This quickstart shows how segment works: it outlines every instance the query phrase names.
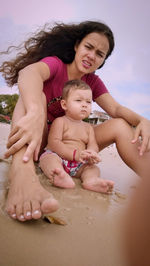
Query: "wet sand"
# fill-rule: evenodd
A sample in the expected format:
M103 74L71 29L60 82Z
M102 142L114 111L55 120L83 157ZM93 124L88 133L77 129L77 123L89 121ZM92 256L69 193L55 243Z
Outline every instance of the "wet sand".
M125 229L121 222L123 214L132 193L136 189L136 185L138 181L136 174L123 163L118 154L114 145L101 152L102 161L99 165L101 170L101 177L111 179L116 183L112 195L106 195L99 193L83 190L79 180L75 180L76 184L75 189L61 189L51 186L39 169L37 169L39 177L43 186L53 194L60 204L60 209L56 212L52 214L66 221L67 225L50 224L42 219L35 221L30 221L23 223L14 221L7 216L2 207L7 183L7 174L10 162L0 162L0 195L1 199L0 218L0 266L79 266L128 266L127 260L124 252L122 240L122 234ZM5 147L10 126L9 125L0 123L0 156L1 158L6 148Z

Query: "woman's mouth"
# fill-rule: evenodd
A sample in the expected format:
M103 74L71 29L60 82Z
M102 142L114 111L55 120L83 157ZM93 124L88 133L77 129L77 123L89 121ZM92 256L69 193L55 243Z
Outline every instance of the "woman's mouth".
M89 61L83 60L82 63L85 68L89 69L91 67L91 63L87 62Z

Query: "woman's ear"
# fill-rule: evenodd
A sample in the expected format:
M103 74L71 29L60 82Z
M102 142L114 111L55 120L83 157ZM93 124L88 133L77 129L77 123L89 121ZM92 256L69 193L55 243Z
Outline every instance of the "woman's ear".
M74 47L75 53L77 49L79 44L79 41L77 40Z
M61 103L61 105L62 109L66 111L67 110L66 103L66 102L63 98L60 103Z

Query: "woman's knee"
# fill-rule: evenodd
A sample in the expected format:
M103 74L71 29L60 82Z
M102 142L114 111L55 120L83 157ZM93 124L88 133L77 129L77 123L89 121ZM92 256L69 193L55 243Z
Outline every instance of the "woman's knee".
M113 118L95 127L94 128L96 139L100 149L101 150L106 147L115 142L124 134L131 128L127 122L124 119L120 118Z
M114 136L115 140L116 138L125 136L127 137L129 135L133 134L133 130L130 124L125 120L121 118L115 118L113 122L114 122L113 126L114 130Z
M126 120L125 120L121 118L115 118L111 120L114 122L114 128L118 131L122 131L127 128L129 128L129 125Z

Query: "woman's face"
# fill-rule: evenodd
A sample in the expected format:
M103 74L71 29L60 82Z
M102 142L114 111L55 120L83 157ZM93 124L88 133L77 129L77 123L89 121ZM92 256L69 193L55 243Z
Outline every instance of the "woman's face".
M105 59L109 49L109 43L107 38L105 35L98 33L94 32L89 34L84 38L82 40L78 45L78 42L75 46L75 55L74 62L78 71L83 75L85 74L94 72L96 69L102 65Z

